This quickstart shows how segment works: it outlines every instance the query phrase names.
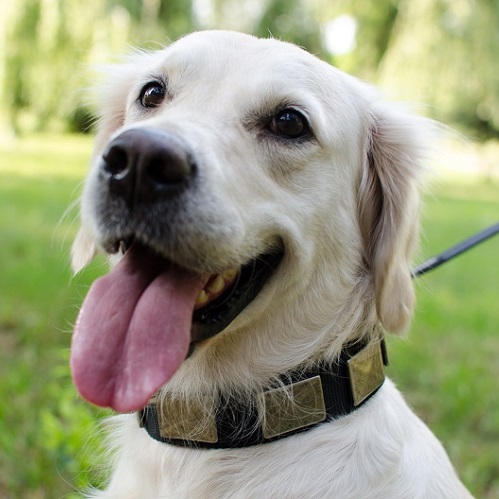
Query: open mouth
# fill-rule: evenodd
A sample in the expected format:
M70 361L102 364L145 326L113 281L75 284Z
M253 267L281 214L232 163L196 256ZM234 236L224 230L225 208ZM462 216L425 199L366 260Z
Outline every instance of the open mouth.
M238 269L230 269L221 274L211 275L197 273L174 264L138 241L120 244L125 254L120 262L106 275L94 282L81 309L73 337L71 359L73 378L81 395L94 404L111 407L119 411L130 411L142 408L154 393L172 377L196 344L221 332L247 307L273 275L284 255L283 249L273 250L258 256Z
M253 300L262 289L265 284L272 276L279 265L284 255L283 245L279 244L276 248L257 256L239 268L233 267L220 274L212 274L197 296L194 306L191 337L191 344L198 343L223 331ZM131 237L112 245L124 255L133 244L137 244L135 238Z
M280 249L260 255L238 269L231 269L220 275L212 276L197 297L193 318L193 324L190 343L194 344L217 334L223 330L251 303L274 273L283 257L284 251Z

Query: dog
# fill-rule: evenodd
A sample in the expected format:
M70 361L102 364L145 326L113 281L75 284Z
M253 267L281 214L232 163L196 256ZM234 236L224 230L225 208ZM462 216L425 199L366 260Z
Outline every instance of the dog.
M110 68L97 92L98 126L91 169L83 189L80 230L73 246L73 268L82 269L99 250L111 254L112 270L93 284L80 311L72 341L71 368L77 391L90 402L122 413L111 418L112 474L105 491L88 491L88 498L231 498L452 499L472 497L458 478L441 444L409 407L383 371L387 358L383 332L402 333L409 327L414 301L410 265L418 234L419 193L431 123L381 100L374 89L290 43L227 31L206 31L191 34L158 51L137 53Z

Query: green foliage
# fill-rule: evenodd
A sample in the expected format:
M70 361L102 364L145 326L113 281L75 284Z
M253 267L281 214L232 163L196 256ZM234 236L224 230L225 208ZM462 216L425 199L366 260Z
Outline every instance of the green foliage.
M7 0L0 17L0 114L4 128L11 128L17 133L30 130L79 129L86 122L81 120L84 101L81 90L90 83L84 80L89 64L110 62L113 55L127 53L129 45L156 49L192 30L211 28L235 29L295 42L344 69L366 79L379 82L397 98L426 105L429 113L441 121L460 124L481 138L499 134L499 69L496 53L499 42L499 3L495 1L455 0L380 0L373 2L357 0L256 0L250 3L233 0L108 0L104 2L89 2L85 0ZM328 53L325 35L329 22L344 14L352 15L358 25L354 51L343 55Z
M339 0L333 2L326 14L326 19L330 20L339 15L347 14L354 17L358 25L355 50L351 53L343 56L336 56L332 53L332 62L343 69L369 81L376 81L378 66L389 49L394 37L394 27L398 17L400 6L405 0L385 0L367 3L363 0ZM324 14L324 7L321 12Z
M44 136L16 141L9 147L0 147L0 224L2 228L0 293L0 497L27 498L76 497L76 492L90 483L98 485L102 479L98 455L103 437L96 422L107 413L92 408L77 397L71 382L68 365L71 330L80 304L91 281L106 270L105 261L99 260L83 274L72 278L68 263L69 246L76 230L74 209L61 216L77 197L90 153L90 140L85 137ZM389 374L403 390L412 404L448 448L452 459L466 483L477 497L491 499L499 496L499 467L497 459L497 443L499 439L499 400L496 396L499 366L497 362L499 310L497 306L499 238L495 238L417 281L418 306L414 325L408 340L389 338L390 363ZM467 236L497 221L499 203L496 183L466 178L437 186L427 200L423 219L424 235L421 253L429 257Z
M5 59L0 54L0 67L4 67L4 74L0 73L0 84L9 121L16 133L24 131L74 129L81 125L82 107L84 103L83 88L90 83L83 80L89 64L108 62L112 53L125 53L127 43L142 45L146 42L164 43L195 27L191 12L191 2L177 1L125 1L91 2L84 0L56 0L49 2L38 0L20 0L9 4L0 21L0 28L5 28L5 44L7 48Z
M269 0L260 18L251 30L256 36L264 37L274 36L281 39L295 43L300 46L305 47L312 53L321 53L323 49L321 41L320 27L318 25L314 16L314 12L306 2L298 0Z
M499 3L486 1L458 0L451 2L444 0L423 0L416 2L400 2L400 9L390 46L384 57L380 73L382 85L393 90L399 97L426 104L433 115L446 122L458 123L483 136L496 135L499 131L499 67L496 54L499 43Z

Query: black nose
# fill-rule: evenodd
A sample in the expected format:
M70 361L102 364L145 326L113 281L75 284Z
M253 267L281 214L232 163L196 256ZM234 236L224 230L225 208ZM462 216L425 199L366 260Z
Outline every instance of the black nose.
M179 139L169 133L149 128L138 128L125 131L110 142L102 155L101 173L108 183L109 189L112 193L121 197L131 205L143 202L152 202L173 196L184 190L188 185L194 174L194 163Z

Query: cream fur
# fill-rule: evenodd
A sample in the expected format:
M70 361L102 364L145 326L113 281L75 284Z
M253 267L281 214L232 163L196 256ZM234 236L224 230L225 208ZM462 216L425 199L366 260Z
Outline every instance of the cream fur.
M94 163L110 139L126 129L144 126L161 128L182 137L195 153L204 189L185 206L186 226L177 229L182 245L182 254L168 254L178 263L202 272L216 272L246 262L279 239L285 244L285 259L270 283L224 332L203 344L182 366L161 392L176 392L190 397L223 392L248 396L264 388L281 373L322 358L335 359L345 342L370 337L377 323L394 333L408 328L414 302L409 263L418 236L418 187L424 153L424 137L430 124L379 100L374 90L290 44L227 32L199 32L182 39L162 51L136 54L110 71L98 92L97 108L100 115ZM353 498L469 498L439 442L409 408L389 380L374 397L354 414L271 444L236 450L190 450L157 443L139 428L133 415L117 416L111 424L114 467L109 487L91 497L118 498ZM75 243L72 262L76 269L84 266L107 237L96 210L97 167L92 168L86 183L82 204L82 230ZM298 108L309 120L316 139L291 146L262 135L258 122L261 117L283 105ZM146 113L135 104L139 90L153 75L167 77L170 97L162 107ZM174 219L157 222L175 224Z

